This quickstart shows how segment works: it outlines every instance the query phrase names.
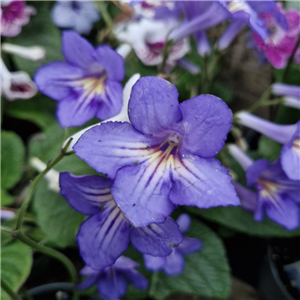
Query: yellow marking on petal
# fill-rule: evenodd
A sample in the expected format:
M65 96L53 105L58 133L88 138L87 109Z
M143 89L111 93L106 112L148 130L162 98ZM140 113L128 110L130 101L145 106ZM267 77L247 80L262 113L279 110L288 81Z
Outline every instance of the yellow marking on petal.
M227 7L230 12L233 13L240 11L244 11L248 13L251 13L251 10L247 4L243 1L231 1L228 5Z
M300 155L300 138L296 138L296 140L295 138L292 144L292 148L294 152L298 155Z
M105 85L104 83L106 79L106 75L104 75L99 78L95 77L89 77L81 79L75 81L75 84L78 84L82 86L83 88L89 95L94 96L97 94L102 94L105 90Z

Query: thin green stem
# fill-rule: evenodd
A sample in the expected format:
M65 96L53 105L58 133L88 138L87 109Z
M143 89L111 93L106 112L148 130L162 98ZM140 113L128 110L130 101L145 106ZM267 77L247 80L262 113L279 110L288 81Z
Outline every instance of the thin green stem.
M20 229L22 225L24 217L25 214L31 201L38 184L40 181L48 171L52 169L59 161L63 159L63 157L71 154L74 152L66 152L66 151L68 147L71 142L71 138L61 151L59 155L47 165L46 169L43 171L34 179L29 188L26 196L23 202L18 215L17 217L16 230Z
M266 99L268 99L271 93L271 88L268 88L262 95L257 102L254 103L251 107L246 110L251 113L252 113L262 105L262 103L265 103Z
M22 300L20 296L18 296L18 294L13 291L5 281L1 278L1 286L6 293L12 298L10 299L17 300Z
M167 40L167 41L164 46L163 51L163 60L160 67L160 71L163 73L165 72L166 64L167 64L167 60L169 55L169 51L173 44L173 41L171 40Z
M107 10L107 4L103 1L97 1L97 5L100 12L101 16L103 19L106 25L109 30L110 34L112 32L113 26L113 22Z
M288 62L287 66L285 70L282 78L283 82L285 82L287 75L288 74L294 59L294 57L298 48L300 45L300 36L299 34L298 40L289 59Z
M201 89L201 93L204 94L208 93L208 57L205 55L202 60L202 72L201 70L202 78Z
M54 258L60 261L66 268L69 274L70 278L74 285L75 286L76 285L78 281L77 272L74 266L70 260L69 259L69 258L64 255L56 250L38 243L33 240L27 236L19 230L14 230L10 228L1 226L1 231L7 233L11 234L14 237L18 239L32 248L38 251ZM74 300L78 300L78 294L75 289L74 292Z

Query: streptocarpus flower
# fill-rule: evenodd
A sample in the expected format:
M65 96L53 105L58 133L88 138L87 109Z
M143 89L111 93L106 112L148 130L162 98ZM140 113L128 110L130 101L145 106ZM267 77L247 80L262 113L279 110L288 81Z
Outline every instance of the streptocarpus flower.
M275 95L280 96L284 96L284 105L291 107L296 108L300 110L300 86L297 86L280 83L276 83L272 85L272 93Z
M104 120L116 115L121 109L122 105L122 86L119 82L123 80L125 74L123 58L116 52L108 46L99 46L95 49L84 39L74 32L70 31L64 31L62 39L62 50L65 60L62 62L54 62L47 64L39 69L35 75L35 81L40 91L49 97L59 102L57 110L57 117L59 122L62 127L80 126L94 117Z
M4 95L7 100L12 101L18 99L29 99L33 97L37 92L36 86L28 74L22 71L13 72L9 72L1 58L1 94Z
M146 65L155 66L161 64L163 60L163 50L166 44L168 34L176 25L176 21L169 19L165 21L159 20L154 20L142 18L142 19L117 24L114 29L114 32L117 38L121 41L129 44L134 50L139 59ZM166 65L171 68L175 65L176 61L183 57L189 50L189 44L187 39L182 39L173 45L169 53Z
M16 36L21 32L22 26L26 25L30 21L30 16L36 13L35 8L26 5L25 1L19 0L17 1L1 1L1 36L7 36L12 37Z
M44 59L46 54L46 52L44 48L40 46L23 47L23 46L11 44L9 43L2 43L2 44L1 48L3 52L11 54L16 55L23 58L34 61L40 61Z
M183 240L178 226L174 220L169 218L163 223L157 224L153 223L146 227L138 228L134 227L126 218L121 210L115 202L110 190L113 181L107 178L92 175L82 176L75 176L69 173L60 173L60 183L61 193L73 208L83 214L91 216L87 220L83 222L79 230L77 237L81 255L87 265L95 269L101 270L108 266L112 265L122 254L127 248L130 240L136 249L143 253L162 256L170 254L173 248Z
M232 119L231 111L222 100L211 95L200 95L178 105L178 93L174 85L165 80L155 77L143 77L133 87L129 104L129 118L132 124L116 122L109 122L96 126L84 133L73 149L77 155L99 172L106 174L115 180L111 190L115 200L126 216L136 227L145 226L154 222L163 222L168 215L172 212L176 205L187 205L207 208L215 206L238 205L239 201L231 184L231 177L219 161L213 158L223 147L227 134L231 127Z
M135 287L142 290L146 289L148 285L148 281L142 274L134 269L139 266L139 264L127 257L121 255L113 265L108 267L101 271L92 269L88 266L86 266L80 271L80 275L87 276L86 280L77 286L78 289L85 289L89 287L94 284L97 284L98 291L103 298L107 300L115 300L120 298L125 295L127 289L128 283L132 283Z
M100 15L92 1L57 1L54 5L51 12L51 17L54 24L59 27L64 28L72 29L80 34L89 34L92 28L94 23L100 19Z
M261 133L266 136L279 143L285 145L282 147L280 159L283 169L289 178L295 180L300 180L300 120L298 123L291 125L280 125L260 118L256 116L246 112L241 112L236 114L237 120L239 124L246 126Z
M232 155L241 165L246 170L247 186L255 186L257 193L251 191L238 184L236 184L238 194L241 198L241 204L248 210L254 211L254 220L259 221L263 220L265 212L270 219L289 230L293 230L299 227L300 217L300 213L299 206L300 200L299 196L300 192L300 180L292 180L288 178L282 168L279 160L271 164L268 160L262 159L253 162L249 165L250 158L235 145L229 145L229 151Z
M276 1L220 1L228 10L232 15L232 21L226 30L217 43L217 48L220 50L227 48L240 31L247 25L248 25L253 32L260 36L262 40L266 40L269 33L265 23L261 17L260 19L260 13L269 13L275 17L277 16L276 5Z
M139 1L130 1L130 6L132 6L134 10L134 13L136 17L141 17L160 20L158 19L173 18L178 18L179 16L179 12L177 4L177 2L173 1L149 0L151 1L141 1L137 0Z
M257 34L253 32L253 37L257 50L263 53L267 59L271 64L275 68L280 69L285 67L289 58L293 52L298 40L298 36L300 32L300 12L296 10L292 9L288 11L284 11L278 3L277 7L277 11L282 14L286 18L287 24L287 28L283 28L281 24L273 13L264 13L260 14L260 18L264 19L266 26L270 31L270 33L265 41Z
M173 248L172 252L169 256L163 257L156 257L149 255L143 254L144 258L145 266L148 270L154 271L163 270L167 275L172 276L178 276L183 272L185 265L184 255L192 253L198 251L202 248L203 244L200 240L195 238L183 237L183 241L177 246ZM186 214L181 214L177 220L177 222L182 233L186 233L190 226L190 221L191 223L190 217Z

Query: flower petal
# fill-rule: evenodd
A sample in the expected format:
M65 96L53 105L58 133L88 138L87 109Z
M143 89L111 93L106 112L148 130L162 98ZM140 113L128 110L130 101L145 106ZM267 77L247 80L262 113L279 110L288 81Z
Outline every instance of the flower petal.
M228 170L220 164L219 160L213 159L203 159L196 156L190 156L183 159L175 158L174 165L174 170L172 173L172 179L173 183L170 195L170 199L174 204L183 205L196 206L200 208L208 208L218 206L224 206L231 205L235 206L241 204L231 183L231 177Z
M299 227L300 215L298 204L293 201L287 197L283 196L282 197L282 201L274 203L270 203L270 205L266 205L265 207L266 213L270 219L289 230L293 230Z
M100 97L103 98L99 101L98 110L98 111L96 115L100 120L105 120L114 116L118 114L121 110L123 103L123 89L122 85L118 82L112 81L108 79L105 82L105 93Z
M120 255L125 251L128 246L129 240L129 223L123 216L118 207L113 203L108 203L102 212L95 215L86 220L81 226L77 238L80 249L80 253L86 264L95 269L102 269L113 264Z
M72 95L76 96L76 93L71 91L69 86L67 82L76 80L84 76L84 72L79 68L75 66L70 65L64 62L55 62L44 65L35 73L34 80L40 91L47 96L53 99L58 101L66 99Z
M141 227L146 226L152 223L159 223L164 222L165 218L170 215L175 207L169 200L169 194L171 186L169 162L164 159L164 152L152 154L154 155L143 163L139 165L125 167L119 170L116 176L115 181L112 187L112 193L116 202L125 215L135 227Z
M220 99L211 95L202 95L193 98L182 103L180 105L182 112L183 118L181 122L185 132L180 149L182 153L191 153L207 158L214 157L221 149L224 146L227 135L230 130L232 122L232 115L231 111L225 103Z
M166 258L166 262L163 268L167 275L172 276L176 276L180 275L183 271L185 266L185 261L183 255L175 248L171 254Z
M128 257L122 256L120 256L116 261L113 266L116 269L121 270L125 270L137 267L139 266L139 264Z
M166 262L166 257L162 257L156 256L158 257L154 256L145 254L143 255L144 259L144 263L146 268L147 269L151 271L156 271L160 270L163 267Z
M92 119L95 116L98 109L98 103L93 100L88 103L84 101L79 101L78 96L74 97L72 96L59 102L57 108L57 112L56 112L58 120L61 126L64 127L82 126L88 121ZM84 92L81 93L80 99L84 97Z
M238 183L233 181L233 186L234 186L238 196L239 196L241 202L241 206L246 210L251 211L255 211L258 205L258 200L257 193L251 190L246 188L240 184Z
M150 138L143 135L136 131L131 124L118 122L109 122L93 127L84 133L73 148L77 156L81 158L96 170L101 173L107 174L110 178L114 178L116 173L121 167L144 161L152 153L150 148L152 142Z
M176 221L179 226L180 230L182 233L186 233L187 232L189 228L191 223L191 219L189 215L184 213L182 214L178 217L177 221Z
M102 70L102 67L97 62L93 55L95 51L91 44L87 40L83 38L77 33L73 31L63 31L62 36L62 51L65 59L67 63L71 65L79 68L88 72L96 73Z
M76 284L76 289L83 290L88 288L94 284L97 280L97 278L99 274L95 273L96 274L93 274L87 277L84 281L77 285Z
M81 176L76 176L66 172L62 172L64 173L60 173L60 177L59 181L60 185L60 191L61 195L65 197L70 205L76 210L83 214L89 215L93 215L100 212L100 209L103 204L109 201L113 201L113 198L110 192L110 187L112 183L110 179L98 176L91 175Z
M178 226L176 222L172 218L167 218L165 222L157 224L154 223L144 227L140 228L135 228L131 229L130 237L133 245L136 249L142 253L151 255L156 256L165 256L170 254L174 246L180 244L182 240L182 236Z
M264 159L260 159L255 161L247 168L246 173L247 185L250 186L254 185L256 182L256 181L261 174L270 167L270 163L268 160Z
M169 82L163 79L155 77L143 77L136 82L132 89L131 97L129 103L129 117L134 127L138 130L145 134L157 136L165 135L165 130L171 130L174 125L183 118L178 104L178 93L176 87Z
M133 269L128 270L124 271L124 275L135 287L139 289L144 290L148 287L148 281L142 274L137 271Z
M125 75L124 60L121 55L118 54L118 53L108 46L104 45L100 46L99 45L96 49L95 56L100 65L104 68L106 72L108 77L110 80L121 81L123 80Z
M127 282L122 273L116 272L113 269L111 272L107 272L101 276L97 286L100 294L103 298L108 299L114 300L119 299L124 295L125 295L127 288Z
M177 248L180 252L184 254L189 254L198 251L202 248L203 244L199 239L195 238L184 237L183 241L182 242Z

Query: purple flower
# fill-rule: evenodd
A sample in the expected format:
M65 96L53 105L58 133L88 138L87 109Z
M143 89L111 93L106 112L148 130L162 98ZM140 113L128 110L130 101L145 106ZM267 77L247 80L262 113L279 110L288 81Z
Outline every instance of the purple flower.
M193 253L200 250L203 246L202 242L198 239L194 238L184 237L182 242L176 247L174 247L170 255L166 257L155 257L150 255L144 254L144 258L145 266L148 270L154 271L163 270L167 275L172 276L180 275L183 272L185 265L184 255ZM186 233L190 226L190 221L191 223L190 217L186 214L181 214L177 220L177 222L182 233Z
M178 4L183 12L185 17L182 23L170 33L169 38L170 40L177 41L191 34L197 33L214 26L219 24L227 19L231 18L231 14L225 6L219 1L180 1Z
M107 300L112 300L119 299L125 295L129 281L137 288L142 290L146 289L148 285L148 281L142 274L134 269L140 265L127 257L121 255L113 265L108 267L101 271L92 269L88 266L86 266L80 271L80 275L87 276L86 280L77 286L78 289L85 289L89 287L94 284L97 284L98 291L103 298Z
M261 133L266 136L279 143L284 145L282 148L280 158L283 169L289 178L295 180L300 180L300 120L298 123L291 125L281 125L265 120L246 112L241 112L236 115L239 124L246 126Z
M26 6L25 1L20 0L18 1L1 1L1 35L4 36L14 37L20 34L22 27L28 23L30 19L30 16L36 13L36 10L30 6Z
M232 21L220 39L218 40L217 45L218 49L222 50L228 47L240 31L247 25L249 26L252 31L262 38L262 40L266 40L269 33L264 21L260 16L261 13L269 13L276 16L277 14L275 1L220 1L228 10L232 15Z
M145 226L154 222L163 222L177 205L187 205L207 208L215 206L238 205L239 201L231 184L231 177L219 161L213 158L223 147L232 122L232 115L230 110L222 100L211 95L200 95L178 105L178 93L174 85L165 80L155 77L145 77L138 80L133 87L129 104L129 118L132 124L116 122L108 122L95 127L85 132L73 148L77 156L83 159L96 170L116 179L111 189L115 200L127 218L136 226Z
M67 28L72 29L80 34L89 34L93 26L93 23L99 20L100 16L93 2L89 1L57 1L54 5L51 12L51 16L53 21L56 26L63 28Z
M274 68L281 69L285 67L289 58L297 45L298 37L300 30L300 12L296 10L292 9L288 11L284 11L278 3L277 8L277 16L269 12L265 12L260 14L260 18L264 19L266 26L270 31L270 33L265 41L257 34L253 32L253 37L257 50L263 53L267 59L271 64ZM279 13L285 18L287 23L285 28L278 18Z
M123 58L108 46L99 46L95 49L84 39L74 32L70 31L64 31L62 39L62 52L66 61L50 63L40 68L35 75L35 81L40 91L49 97L59 102L57 110L57 117L61 127L81 126L95 116L102 120L109 118L117 114L122 109L122 86L119 82L123 80L125 71Z
M284 96L283 101L284 99L284 105L295 108L300 109L300 86L297 86L280 83L276 83L272 85L272 94L280 96Z
M255 186L256 193L245 188L239 184L235 184L237 193L241 198L241 203L244 208L251 211L254 211L254 220L259 221L264 219L264 211L270 219L289 230L293 230L299 227L300 215L299 205L300 201L300 181L292 180L288 178L282 168L279 160L278 160L272 164L267 160L263 159L258 160L249 165L251 159L236 146L234 145L229 145L229 150L232 155L241 165L246 170L247 186Z
M113 181L107 178L92 175L82 176L75 176L69 173L60 173L60 183L61 193L75 210L90 217L82 223L77 236L80 252L86 264L95 269L101 270L113 264L122 254L127 248L130 240L134 247L142 253L151 254L155 256L162 256L170 254L173 248L183 240L178 226L174 220L169 218L163 223L150 225L142 228L135 228L126 218L115 202L110 190Z

